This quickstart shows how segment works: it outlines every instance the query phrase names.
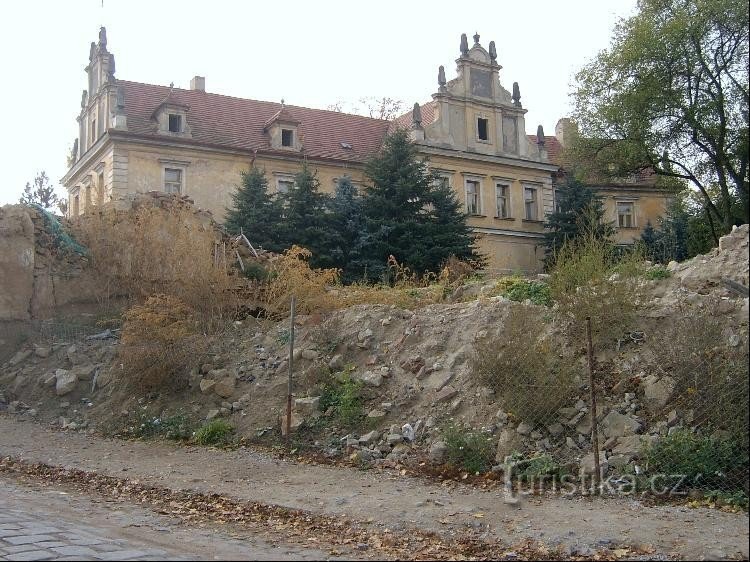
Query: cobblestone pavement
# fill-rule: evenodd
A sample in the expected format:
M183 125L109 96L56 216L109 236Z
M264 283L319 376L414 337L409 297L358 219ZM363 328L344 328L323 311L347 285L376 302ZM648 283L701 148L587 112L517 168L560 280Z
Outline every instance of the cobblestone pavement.
M160 560L276 560L281 559L316 560L328 558L327 552L303 549L288 545L279 545L254 537L231 537L212 528L187 526L168 516L161 516L141 507L127 504L105 502L53 489L20 485L0 477L0 560L17 561L48 560L132 560L137 561Z

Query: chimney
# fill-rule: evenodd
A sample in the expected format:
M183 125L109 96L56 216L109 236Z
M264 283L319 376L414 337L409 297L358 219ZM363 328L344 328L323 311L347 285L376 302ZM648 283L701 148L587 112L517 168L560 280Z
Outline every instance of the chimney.
M199 76L194 76L190 82L190 89L193 90L205 92L205 77Z
M560 145L564 147L572 142L575 135L577 135L577 125L569 118L565 117L558 120L555 129L555 136L560 144Z

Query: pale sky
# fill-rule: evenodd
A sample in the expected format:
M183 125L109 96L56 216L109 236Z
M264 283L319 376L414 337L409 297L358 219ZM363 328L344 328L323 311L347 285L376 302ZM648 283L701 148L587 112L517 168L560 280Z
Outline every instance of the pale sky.
M569 112L568 95L576 70L609 43L615 22L634 13L636 0L537 0L533 2L502 0L470 2L443 1L383 0L376 2L291 0L260 2L217 0L103 0L46 1L3 1L0 34L2 84L0 92L5 124L0 140L2 169L0 204L17 202L25 184L43 169L57 186L66 169L66 157L78 130L75 118L79 112L81 92L87 86L85 72L91 40L96 42L100 24L107 27L108 50L116 55L116 78L188 88L192 75L206 76L206 91L273 102L284 98L287 104L323 108L337 101L354 102L365 96L387 96L405 101L405 107L428 101L437 89L437 67L444 64L448 81L454 77L461 33L479 33L486 49L490 40L496 41L501 83L508 89L518 80L528 133L533 134L540 123L550 136L558 119Z

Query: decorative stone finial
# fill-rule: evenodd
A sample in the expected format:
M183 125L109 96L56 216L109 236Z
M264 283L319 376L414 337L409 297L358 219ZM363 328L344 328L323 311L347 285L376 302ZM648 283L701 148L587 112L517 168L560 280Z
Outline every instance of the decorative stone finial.
M107 48L107 44L106 27L102 26L99 31L99 47L101 51L106 52Z
M545 136L543 128L544 127L540 124L537 129L537 144L542 145L546 144L545 143Z
M84 89L82 92L81 101L81 108L83 109L86 107L87 103L88 94L87 90Z
M519 82L514 82L512 88L512 100L514 105L521 108L521 104L520 99L521 99L520 90L518 83Z
M461 36L460 48L462 57L463 56L467 56L469 50L467 36L465 33L462 33Z
M108 79L111 83L115 81L114 73L115 74L116 69L115 62L115 58L114 54L110 54L109 63L108 75Z
M417 126L421 126L422 117L421 110L419 103L415 102L413 107L412 116L412 120L413 124Z
M75 138L73 144L69 157L69 168L73 164L78 160L79 140L78 138Z
M124 110L125 106L125 95L123 86L118 86L116 92L116 107L118 111Z
M490 41L489 46L489 54L492 61L495 62L497 58L497 53L495 43L494 41Z
M473 37L475 44L475 46L480 44L479 43L480 36L477 31L476 33L475 31L475 35Z
M94 58L96 53L96 43L92 41L90 44L90 48L89 59L92 62Z
M446 79L444 66L440 64L439 68L438 77L438 83L441 88L444 88L446 84Z
M285 99L283 98L281 98L281 108L283 109L285 106Z

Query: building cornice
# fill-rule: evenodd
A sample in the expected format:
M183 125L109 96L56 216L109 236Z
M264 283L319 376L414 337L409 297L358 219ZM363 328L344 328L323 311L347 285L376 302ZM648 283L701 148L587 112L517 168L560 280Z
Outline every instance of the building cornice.
M82 171L92 167L92 163L101 157L108 147L111 140L109 132L105 132L97 141L94 146L88 149L68 171L61 179L60 183L64 186L69 183L75 183L78 174Z
M544 233L525 231L520 231L504 229L498 229L483 227L471 227L474 232L493 235L504 235L523 238L542 239L546 236Z
M543 171L552 173L558 171L558 166L552 164L517 158L512 158L493 155L489 155L443 148L418 143L418 147L421 152L438 156L445 156L449 157L503 165Z

